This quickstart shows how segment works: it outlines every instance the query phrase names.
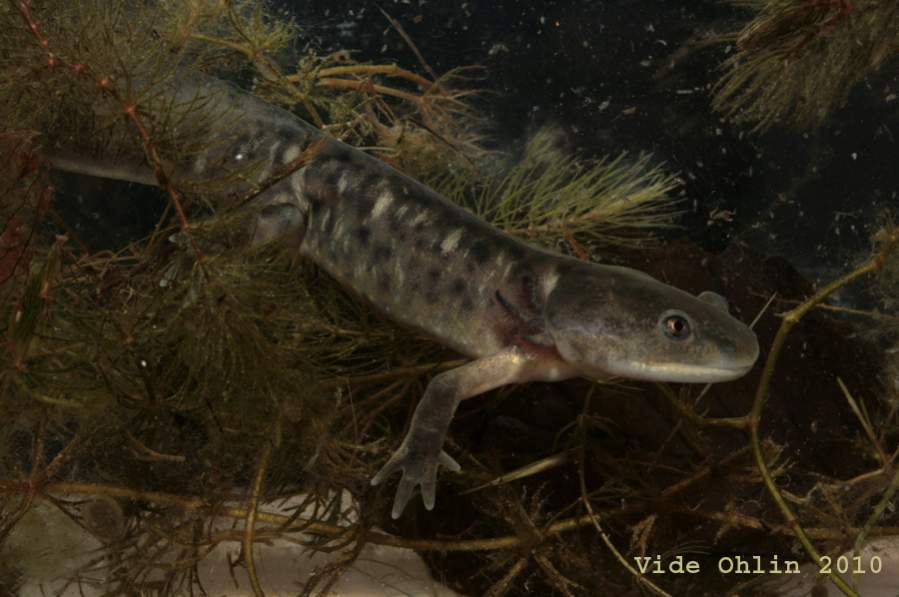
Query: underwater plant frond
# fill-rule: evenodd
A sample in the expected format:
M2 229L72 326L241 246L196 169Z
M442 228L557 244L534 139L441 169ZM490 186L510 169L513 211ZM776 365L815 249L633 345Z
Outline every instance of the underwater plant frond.
M285 14L274 16L265 3L254 0L239 0L224 2L220 0L177 0L173 2L160 3L156 17L157 29L164 42L172 48L200 56L202 61L200 65L207 64L217 69L229 64L227 59L236 53L252 58L278 54L289 48L296 40L300 34L297 22Z
M854 86L867 75L894 59L899 51L899 6L891 0L856 0L812 1L782 0L744 0L734 3L753 12L753 19L742 30L723 37L721 41L734 44L736 50L723 64L724 73L715 88L713 107L735 121L750 124L756 131L764 131L778 122L802 128L819 125L832 111L843 103Z
M483 155L478 129L484 123L467 101L475 92L462 86L472 81L463 68L429 78L393 64L359 64L345 51L323 56L310 51L293 60L295 66L286 68L291 48L302 38L303 30L294 20L275 15L260 1L221 2L217 0L182 0L168 4L155 19L169 49L190 58L195 67L220 74L249 64L257 74L253 81L253 93L270 102L301 111L314 123L340 139L356 144L370 144L389 151L389 156L403 166L419 165L424 171L445 168L447 148L459 163ZM412 126L417 134L403 135ZM429 153L426 160L419 157L423 150Z
M500 175L486 181L446 177L433 184L457 202L509 233L543 245L555 246L561 238L573 245L583 242L598 244L631 246L646 242L657 230L675 227L678 200L669 194L680 184L677 177L665 172L661 166L652 166L650 156L644 155L632 158L626 154L610 159L587 161L566 153L557 147L552 129L542 129L528 142L520 160Z

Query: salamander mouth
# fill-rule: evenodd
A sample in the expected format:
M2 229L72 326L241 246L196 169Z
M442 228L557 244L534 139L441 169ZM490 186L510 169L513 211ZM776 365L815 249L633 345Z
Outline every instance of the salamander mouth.
M754 362L749 364L717 365L686 365L682 363L662 363L637 365L633 364L624 364L617 366L612 364L608 368L608 373L626 378L645 381L684 383L716 383L735 380L747 374L753 367Z

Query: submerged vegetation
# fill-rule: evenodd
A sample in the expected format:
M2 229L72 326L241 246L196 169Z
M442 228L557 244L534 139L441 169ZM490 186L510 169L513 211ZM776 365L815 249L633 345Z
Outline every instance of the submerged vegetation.
M455 174L432 182L450 198L506 231L535 243L550 246L563 239L574 254L586 258L584 246L634 246L649 240L647 233L673 227L677 215L676 200L669 195L678 185L678 180L659 166L652 166L650 156L639 156L635 160L624 154L612 159L590 162L559 149L556 138L558 131L546 128L539 131L528 141L520 158L499 176L468 179Z
M754 17L743 29L726 36L722 40L734 46L734 51L723 65L725 72L717 86L714 107L736 121L752 124L756 129L765 130L776 124L788 124L806 128L821 124L834 109L842 105L856 84L885 64L894 63L899 49L899 6L891 0L739 0L733 3L752 11Z
M424 513L416 538L412 508L394 537L372 528L388 524L389 491L372 489L367 482L398 441L429 374L459 364L458 356L386 321L317 269L279 246L245 250L245 209L261 186L245 184L258 162L209 181L181 179L176 166L205 146L227 141L233 114L212 111L203 102L172 100L181 73L190 68L241 82L259 96L292 110L345 141L365 147L514 235L588 259L597 247L638 247L675 223L677 180L643 156L591 161L557 150L551 132L538 133L515 160L497 156L481 147L482 124L465 69L437 77L422 59L421 74L394 64L359 64L347 53L294 55L299 26L268 11L263 1L184 0L156 3L25 1L0 4L0 158L0 418L0 593L13 591L23 571L8 567L3 551L38 505L64 511L105 545L69 578L85 586L99 579L109 594L200 594L196 567L219 543L237 544L254 592L261 594L253 546L284 537L323 552L349 548L338 562L300 581L304 594L326 591L366 543L405 546L424 551L469 554L479 587L496 596L525 592L531 578L547 591L573 596L617 587L624 594L637 582L656 595L687 589L695 579L675 579L664 589L637 573L630 556L728 550L756 532L755 548L781 549L795 533L811 558L818 555L808 536L844 548L846 528L858 538L875 535L895 484L895 437L874 430L894 426L895 413L870 413L841 380L874 468L846 483L786 459L782 447L761 432L762 414L778 357L790 329L830 292L864 274L883 268L898 239L894 227L885 230L874 258L785 314L748 415L706 419L693 410L703 395L696 389L657 388L681 417L659 437L632 438L597 408L615 403L628 388L584 383L573 408L563 394L531 386L504 390L461 415L455 432L466 473L442 476L440 507L453 514L443 526ZM137 156L152 168L167 205L153 229L124 247L96 249L69 221L73 208L59 204L44 155L68 151L117 157L126 169ZM558 404L560 424L534 439L503 431L518 424L502 407ZM679 540L680 517L707 527L709 544L700 550ZM778 489L787 472L808 484L805 498ZM287 496L300 496L305 506L290 516L273 510ZM780 511L748 502L766 499L764 487ZM797 524L791 507L812 502ZM487 430L472 414L493 413ZM132 186L114 202L131 202Z

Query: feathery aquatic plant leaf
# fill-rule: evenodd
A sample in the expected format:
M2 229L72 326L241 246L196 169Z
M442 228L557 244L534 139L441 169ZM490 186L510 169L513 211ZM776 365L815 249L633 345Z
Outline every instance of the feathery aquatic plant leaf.
M854 86L867 75L895 58L899 48L899 5L892 0L840 0L829 2L814 2L790 0L741 0L736 3L754 12L753 20L740 31L724 36L721 41L735 44L737 50L723 64L724 74L715 88L713 107L731 119L752 125L754 130L761 131L779 123L805 128L820 125L829 114L843 103Z

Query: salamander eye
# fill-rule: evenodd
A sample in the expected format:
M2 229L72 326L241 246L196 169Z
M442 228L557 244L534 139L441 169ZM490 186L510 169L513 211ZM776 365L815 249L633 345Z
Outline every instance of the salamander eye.
M678 315L669 315L662 320L662 326L666 335L671 338L681 340L688 338L691 332L689 322L685 317Z

